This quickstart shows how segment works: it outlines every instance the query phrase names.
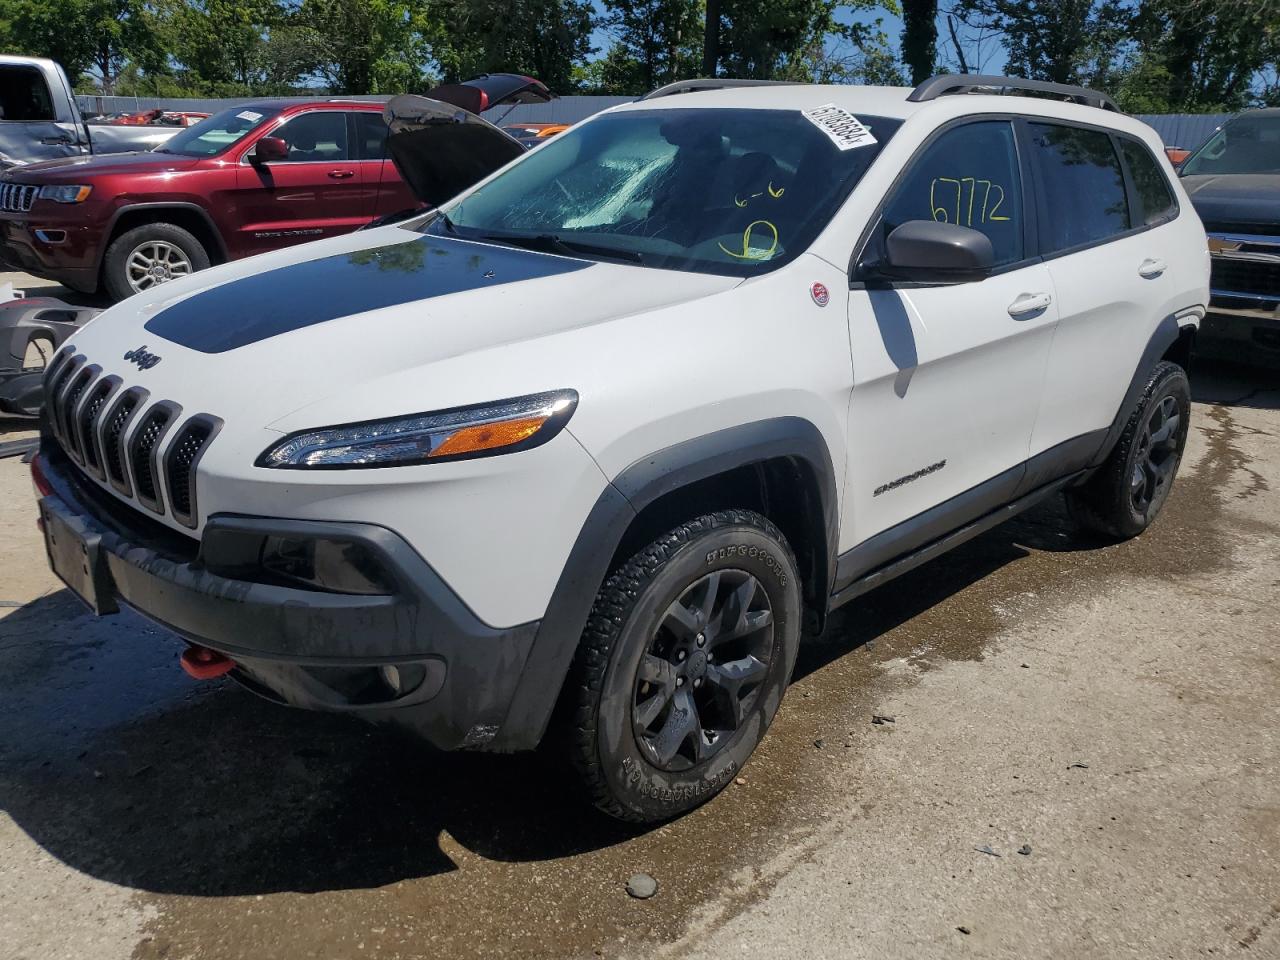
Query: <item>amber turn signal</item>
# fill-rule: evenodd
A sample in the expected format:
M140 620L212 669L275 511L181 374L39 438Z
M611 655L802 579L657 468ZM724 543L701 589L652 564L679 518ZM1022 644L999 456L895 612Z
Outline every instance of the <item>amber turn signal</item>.
M534 435L547 420L547 416L536 416L467 427L453 433L431 451L428 458L462 455L495 449L519 443Z

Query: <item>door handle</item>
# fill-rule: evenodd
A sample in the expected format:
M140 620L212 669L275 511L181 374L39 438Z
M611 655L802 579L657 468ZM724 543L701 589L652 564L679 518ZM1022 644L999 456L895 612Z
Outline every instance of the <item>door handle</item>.
M45 145L69 145L73 143L73 141L69 136L63 135L62 136L46 137L41 139L41 143Z
M333 170L328 173L328 177L335 179L344 179L353 177L355 172L351 170Z
M1167 270L1167 265L1164 260L1156 258L1148 258L1143 261L1138 270L1139 275L1145 279L1153 279L1162 275Z
M1016 298L1007 308L1010 316L1017 320L1026 319L1044 312L1052 304L1052 296L1047 293L1037 293L1033 294L1023 293Z

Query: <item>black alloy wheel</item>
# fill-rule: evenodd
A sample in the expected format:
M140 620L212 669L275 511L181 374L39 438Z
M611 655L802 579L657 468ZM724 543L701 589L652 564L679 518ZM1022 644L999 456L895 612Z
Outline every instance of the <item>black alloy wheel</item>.
M1165 486L1170 483L1179 459L1179 443L1181 420L1177 399L1171 395L1166 395L1152 407L1144 422L1130 480L1130 494L1133 507L1137 513L1145 515L1154 500L1163 493Z
M668 607L637 672L632 718L636 738L650 762L661 771L684 771L716 754L739 728L753 706L773 654L773 617L769 599L756 577L744 570L718 570L694 582Z
M767 731L782 701L798 651L803 609L801 577L791 545L771 520L751 510L726 509L685 521L658 536L619 565L599 588L568 677L559 714L569 756L593 803L608 815L633 822L660 823L696 807L733 782Z

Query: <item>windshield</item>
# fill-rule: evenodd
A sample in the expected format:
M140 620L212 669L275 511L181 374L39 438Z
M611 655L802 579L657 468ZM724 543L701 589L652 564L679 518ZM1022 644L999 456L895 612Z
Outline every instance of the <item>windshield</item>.
M1207 174L1261 174L1280 173L1280 116L1252 117L1245 116L1227 123L1184 163L1180 172L1184 175Z
M557 136L491 181L445 208L446 217L434 218L423 230L522 245L593 258L625 260L663 268L746 276L771 271L806 250L837 210L901 122L877 117L858 118L872 134L851 147L847 126L832 132L795 110L680 108L610 113ZM844 135L844 150L835 140Z
M193 157L207 157L216 155L241 140L250 132L274 117L274 112L265 113L250 107L231 107L179 132L165 142L158 152L170 153Z

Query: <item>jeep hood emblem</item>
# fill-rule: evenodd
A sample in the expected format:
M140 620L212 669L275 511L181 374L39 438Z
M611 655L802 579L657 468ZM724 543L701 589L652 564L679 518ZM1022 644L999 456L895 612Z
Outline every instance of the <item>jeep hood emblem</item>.
M123 355L123 359L131 362L137 365L140 370L146 370L151 368L158 364L162 358L148 351L145 344L135 349L128 351Z

